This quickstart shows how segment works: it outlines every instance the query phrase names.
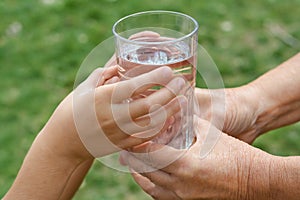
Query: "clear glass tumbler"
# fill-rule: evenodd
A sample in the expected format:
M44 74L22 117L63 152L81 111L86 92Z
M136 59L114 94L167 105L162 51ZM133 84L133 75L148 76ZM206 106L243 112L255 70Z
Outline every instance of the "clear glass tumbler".
M196 69L196 65L198 25L197 21L188 15L181 13L169 11L146 11L127 16L117 21L113 27L113 32L115 36L116 46L116 56L118 65L120 66L119 73L121 80L126 80L150 71L162 66L168 66L179 76L183 77L188 82L188 87L183 91L183 95L187 98L188 102L187 109L178 113L175 117L175 122L173 126L168 128L168 135L172 135L167 144L175 148L182 149L189 148L195 137L193 132L194 94ZM159 143L166 140L162 139L160 142L161 135L153 140ZM155 91L161 87L155 87L150 90Z

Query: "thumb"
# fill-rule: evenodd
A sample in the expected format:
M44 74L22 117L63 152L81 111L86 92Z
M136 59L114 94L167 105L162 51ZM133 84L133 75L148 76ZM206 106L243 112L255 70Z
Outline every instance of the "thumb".
M91 74L76 88L77 92L80 91L80 93L86 91L86 90L95 89L97 86L99 82L101 82L102 77L103 77L102 75L104 71L104 69L102 68L96 68Z
M205 158L213 149L219 140L220 136L221 136L222 132L219 130L212 124L207 121L195 116L194 126L195 128L195 133L197 138L197 142L200 146L200 150L199 154L201 159Z
M143 144L136 147L131 148L129 153L124 157L126 161L129 166L136 166L140 165L139 163L141 162L152 168L150 169L158 169L167 170L171 172L177 171L176 167L172 166L171 164L182 157L188 151L186 150L181 150L173 148L167 145L164 145L152 142L148 142ZM145 170L145 168L141 168L141 170Z
M129 40L134 40L146 37L149 38L159 38L160 36L160 34L152 31L141 31L143 32L139 32L134 34L129 37Z

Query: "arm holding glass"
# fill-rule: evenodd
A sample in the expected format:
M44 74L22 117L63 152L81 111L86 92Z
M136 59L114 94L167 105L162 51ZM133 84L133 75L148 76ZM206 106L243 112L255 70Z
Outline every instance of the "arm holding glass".
M44 127L37 136L34 141L24 160L20 170L13 184L8 192L2 199L69 199L73 196L89 169L93 161L95 156L101 156L137 145L149 140L155 136L141 137L145 133L144 129L155 126L163 127L157 135L167 129L171 122L170 117L180 109L180 104L184 102L174 95L174 91L178 91L183 85L184 81L178 77L174 77L172 71L167 67L163 67L146 74L139 76L127 81L118 82L117 71L117 67L112 67L107 69L97 69L82 83L62 101ZM93 135L88 132L78 132L78 124L76 124L76 110L86 112L79 112L83 121L88 119L90 102L91 98L95 103L91 106L95 108L95 114L99 127L97 135ZM171 88L172 92L168 88L163 88L145 98L129 103L125 101L128 96L128 89L133 88L139 88L131 95L137 95L153 85L142 85L147 80L158 82ZM131 116L129 120L127 116L119 114L118 118L114 118L112 111L114 105L119 109L129 109ZM98 148L90 147L88 140L82 141L81 136L88 135L87 139L92 140L99 135L104 139L98 144ZM164 102L159 109L150 109L152 105L160 102ZM125 132L119 127L120 123L132 132ZM161 109L165 111L166 117L161 117ZM141 126L131 126L130 120ZM90 131L90 126L85 128ZM76 107L73 103L77 101ZM112 94L116 92L116 97Z
M299 76L300 72L300 52L294 56L260 77L246 85L240 87L225 89L226 102L225 103L226 108L224 126L222 127L217 127L226 133L242 140L248 143L252 143L258 136L270 130L294 123L300 120L300 80ZM222 90L208 90L197 88L195 93L201 110L200 117L210 121L212 115L213 116L218 117L223 115L223 113L219 112L212 113L212 107L224 103L223 99L219 98L219 95ZM210 102L215 102L215 105L214 105Z
M226 89L226 108L224 126L216 127L198 117L195 129L197 136L197 141L183 156L170 165L152 172L140 173L135 172L146 165L154 167L164 159L178 155L180 150L152 143L131 149L135 152L150 152L162 148L166 149L164 154L149 154L149 160L140 160L138 156L128 153L123 155L123 159L132 169L134 179L145 191L156 199L285 199L298 199L300 195L299 188L300 172L300 156L282 157L271 155L230 136L233 136L250 143L258 136L267 131L296 122L300 120L300 92L299 88L300 82L299 76L300 70L300 53L293 57L249 84L238 88ZM218 106L217 103L224 104L221 100L214 105L210 104L212 98L218 99L219 90L211 90L195 89L201 112L200 117L210 120L212 115L221 117L222 113L211 113L211 106ZM219 140L209 154L205 157L200 157L199 152L207 145L203 137L211 137L218 134ZM224 134L217 129L224 130Z

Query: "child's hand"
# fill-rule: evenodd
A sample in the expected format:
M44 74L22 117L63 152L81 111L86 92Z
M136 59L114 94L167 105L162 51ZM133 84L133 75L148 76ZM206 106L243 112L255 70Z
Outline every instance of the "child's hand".
M118 82L117 73L117 66L105 69L97 69L69 95L63 100L55 111L37 139L44 147L49 149L59 156L64 156L65 158L86 159L103 156L130 147L140 144L146 141L151 140L154 136L163 132L173 123L173 115L179 111L181 106L185 106L186 100L182 97L178 97L179 92L185 85L185 81L178 77L174 78L171 69L167 67L162 67L143 75L131 79L127 81ZM165 86L161 89L144 98L139 98L145 91L157 84Z
M172 123L172 115L176 114L180 109L181 104L185 104L185 97L176 97L185 85L185 81L181 78L174 78L171 69L167 67L163 67L129 80L115 83L118 68L114 67L104 70L98 69L91 74L89 78L76 89L73 96L74 102L73 111L74 109L75 124L80 137L83 143L88 150L94 157L98 157L137 145L150 140L156 135L165 131ZM165 87L143 98L140 97L155 85L161 85ZM113 84L102 85L106 83L111 83Z

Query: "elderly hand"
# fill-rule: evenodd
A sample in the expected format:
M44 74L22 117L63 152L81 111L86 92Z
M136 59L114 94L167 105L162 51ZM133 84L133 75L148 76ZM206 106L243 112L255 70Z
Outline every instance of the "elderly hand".
M189 150L179 150L174 148L153 143L148 143L131 149L133 153L123 153L122 158L129 166L132 170L132 174L136 182L140 185L143 190L149 194L155 199L173 199L250 199L255 197L255 195L260 195L260 199L264 199L268 194L269 166L272 156L241 141L221 132L208 122L196 117L195 129L197 133L197 141ZM214 148L209 152L210 146L215 144Z
M210 121L219 129L228 134L238 138L248 143L252 143L259 135L271 130L294 123L300 120L300 94L299 90L300 80L299 76L300 70L299 64L300 62L300 52L272 70L264 74L255 80L243 86L231 89L208 90L196 89L196 95L200 109L199 116Z
M203 89L196 88L195 92L197 103L200 109L197 115L202 118L207 120L214 124L217 128L230 135L240 139L246 142L251 144L261 133L257 121L259 115L263 110L260 103L257 99L259 99L258 94L255 88L251 86L247 85L240 87L236 88L224 89L217 89L213 90Z

